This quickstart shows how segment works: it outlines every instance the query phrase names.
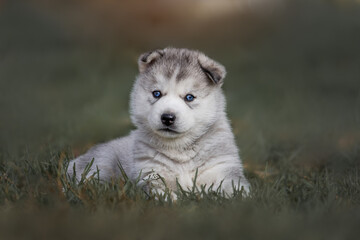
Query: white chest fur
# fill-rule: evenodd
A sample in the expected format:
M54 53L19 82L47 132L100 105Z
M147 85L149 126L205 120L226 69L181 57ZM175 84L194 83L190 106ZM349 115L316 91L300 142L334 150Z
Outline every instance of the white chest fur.
M238 154L237 148L233 140L231 132L231 136L226 136L228 131L223 132L219 131L217 134L213 134L211 138L206 138L189 148L180 150L172 149L160 149L152 146L147 139L138 139L134 147L134 167L137 171L132 173L135 179L141 170L141 178L144 182L151 183L155 182L158 187L164 186L161 179L165 180L166 186L172 190L176 190L178 182L184 190L193 187L194 183L194 179L197 171L196 186L205 185L209 186L213 183L216 187L223 181L228 179L228 185L231 186L231 180L236 180L243 176L241 163ZM214 142L214 137L219 140Z

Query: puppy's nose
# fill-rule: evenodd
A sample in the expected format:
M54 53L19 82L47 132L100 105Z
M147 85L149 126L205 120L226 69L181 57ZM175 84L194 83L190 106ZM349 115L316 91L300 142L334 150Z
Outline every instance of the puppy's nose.
M173 124L175 122L176 116L173 114L167 113L165 113L161 115L161 120L164 125L169 126Z

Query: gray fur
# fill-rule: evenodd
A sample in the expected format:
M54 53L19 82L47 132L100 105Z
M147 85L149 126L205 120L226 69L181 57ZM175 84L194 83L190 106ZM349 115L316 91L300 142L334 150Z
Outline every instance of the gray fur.
M243 187L247 193L250 185L244 176L242 165L228 119L225 112L225 99L221 89L226 72L223 66L200 52L186 49L165 48L141 55L139 59L139 74L136 80L131 94L130 109L132 121L137 128L126 137L116 139L94 147L71 162L75 164L78 178L88 162L94 158L94 166L89 174L96 172L96 165L100 171L100 179L107 180L120 175L118 163L122 165L126 173L134 180L142 173L142 184L151 185L154 191L162 191L165 187L156 176L162 176L171 190L176 190L176 179L186 189L192 186L196 170L198 170L197 184L218 187L222 182L222 188L229 196L233 190L233 185L238 188ZM176 122L165 130L160 118L161 114L168 112L176 114ZM156 99L151 93L156 90L161 91L163 97ZM187 93L195 96L195 100L191 102L184 100ZM69 168L69 174L73 175L72 164Z

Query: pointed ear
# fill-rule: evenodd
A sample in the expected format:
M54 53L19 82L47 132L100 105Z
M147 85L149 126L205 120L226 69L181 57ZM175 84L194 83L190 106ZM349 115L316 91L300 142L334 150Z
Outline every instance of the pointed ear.
M216 84L222 84L224 79L226 75L226 70L224 66L217 62L213 60L202 54L198 56L198 62L202 70L211 81Z
M150 66L158 59L162 57L164 55L164 51L162 50L154 50L156 51L152 51L145 53L144 53L139 57L138 62L139 72L141 73L145 71Z

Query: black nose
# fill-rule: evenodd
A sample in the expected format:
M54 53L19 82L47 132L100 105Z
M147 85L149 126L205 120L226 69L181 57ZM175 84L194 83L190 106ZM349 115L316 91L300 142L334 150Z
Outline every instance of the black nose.
M164 125L168 126L172 125L175 121L176 117L174 114L165 113L161 115L161 120Z

